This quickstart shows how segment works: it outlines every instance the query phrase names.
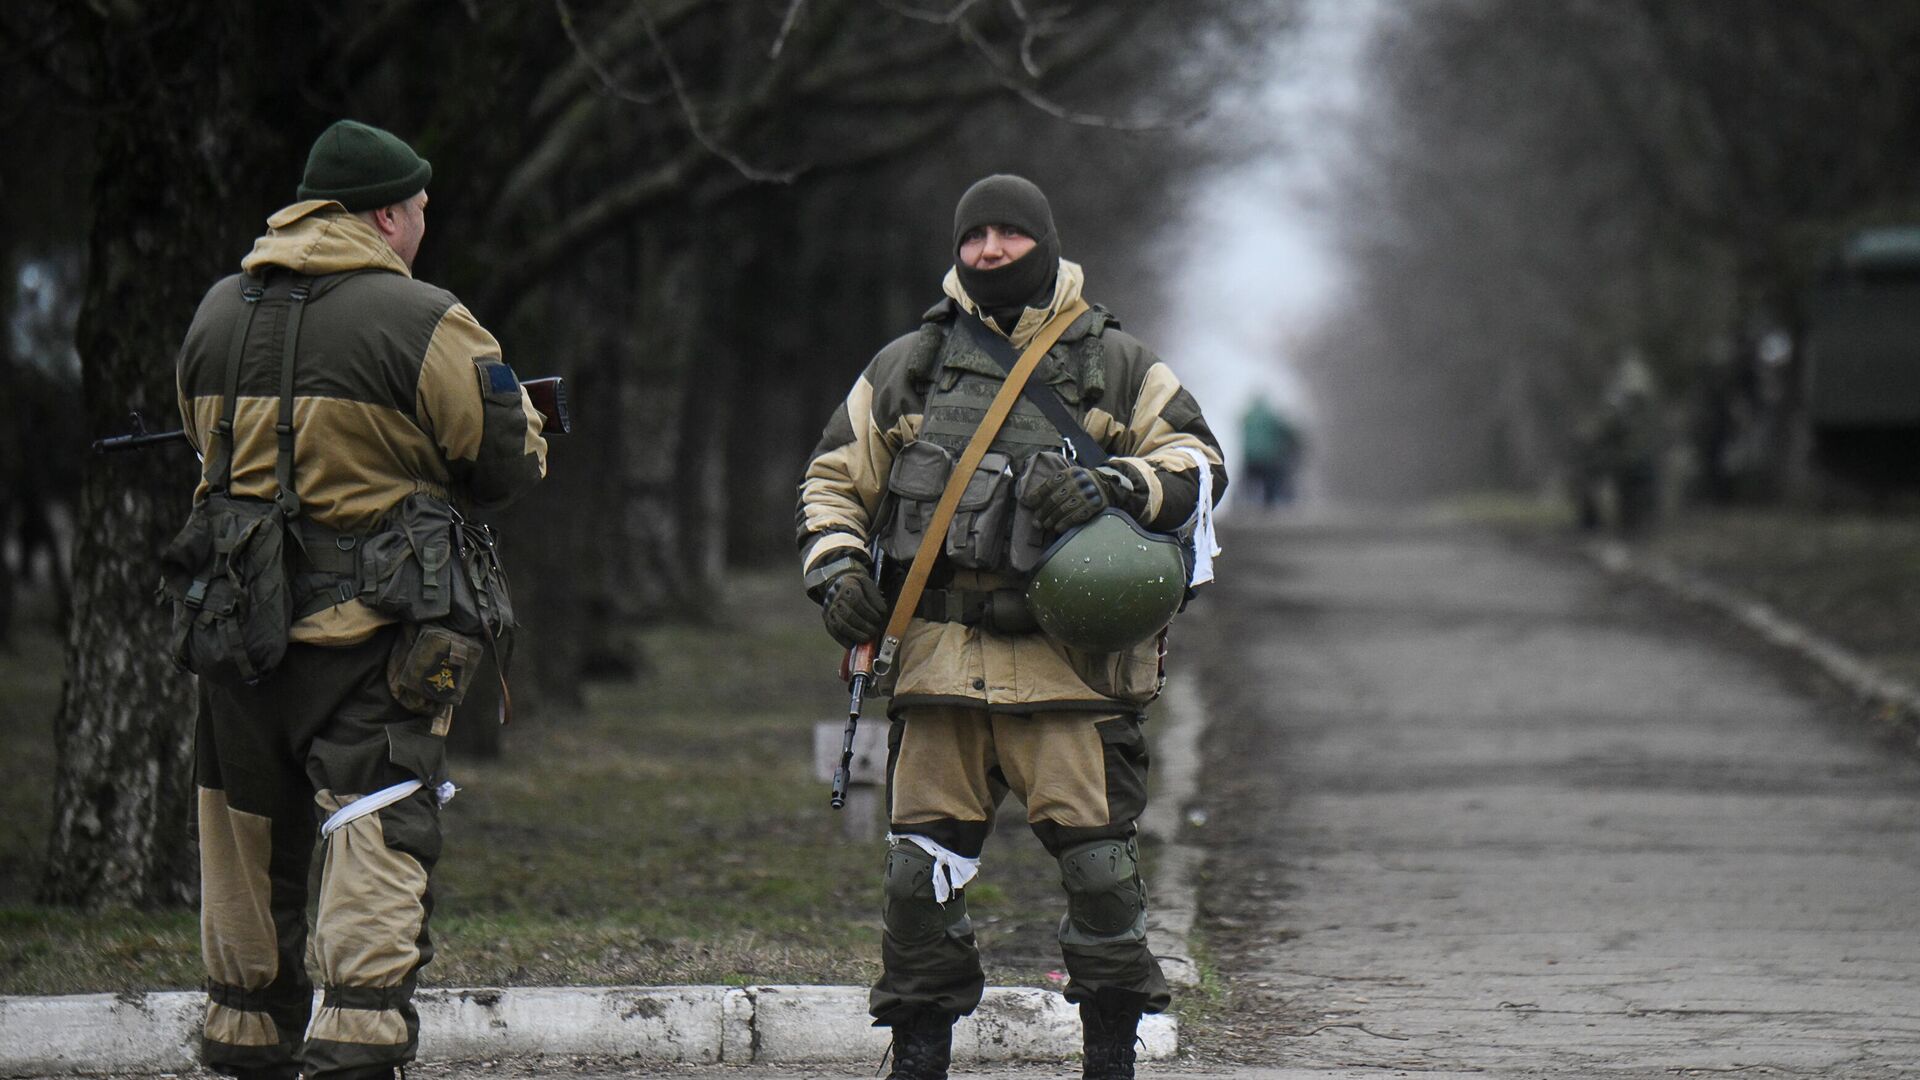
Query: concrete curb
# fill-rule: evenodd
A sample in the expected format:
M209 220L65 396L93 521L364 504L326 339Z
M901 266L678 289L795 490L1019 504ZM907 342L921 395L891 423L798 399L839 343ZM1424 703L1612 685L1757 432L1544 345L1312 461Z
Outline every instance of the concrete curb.
M1180 841L1186 810L1198 794L1201 759L1200 746L1209 718L1192 675L1176 673L1169 676L1162 698L1163 711L1153 749L1153 769L1158 785L1138 825L1143 833L1159 842L1149 888L1149 940L1170 984L1189 988L1199 984L1199 969L1193 957L1190 938L1198 907L1197 875L1204 856L1200 848Z
M1601 541L1582 548L1589 558L1608 572L1651 583L1683 599L1726 615L1766 640L1807 660L1852 694L1883 709L1885 720L1910 737L1920 736L1920 688L1882 672L1850 650L1802 626L1766 604L1729 587L1723 586L1656 556L1635 552L1618 541Z
M796 1064L880 1061L889 1033L867 1023L867 989L857 986L790 986L552 987L423 990L415 997L421 1017L421 1060L445 1062L515 1056L587 1056L647 1064ZM204 996L196 991L53 996L0 996L0 1077L100 1072L174 1072L194 1067ZM1153 746L1156 789L1140 830L1158 842L1152 873L1149 923L1152 943L1170 983L1196 986L1200 977L1190 946L1202 851L1180 840L1187 807L1198 795L1201 740L1209 720L1191 676L1170 676ZM989 988L979 1009L955 1027L955 1061L990 1062L1068 1058L1080 1052L1079 1012L1057 992L1030 988ZM1141 1059L1168 1060L1177 1054L1177 1020L1167 1013L1143 1018Z
M589 1056L648 1064L710 1064L878 1062L887 1048L888 1032L867 1025L865 987L765 986L742 988L690 987L598 987L422 990L417 997L422 1029L421 1060L456 1061L512 1056ZM0 998L0 1077L86 1072L173 1072L193 1067L204 996L185 992ZM1056 992L1026 988L989 989L979 1010L956 1027L955 1061L995 1062L1067 1058L1080 1050L1079 1013ZM1178 1029L1172 1015L1147 1017L1141 1027L1143 1059L1163 1060L1175 1056Z

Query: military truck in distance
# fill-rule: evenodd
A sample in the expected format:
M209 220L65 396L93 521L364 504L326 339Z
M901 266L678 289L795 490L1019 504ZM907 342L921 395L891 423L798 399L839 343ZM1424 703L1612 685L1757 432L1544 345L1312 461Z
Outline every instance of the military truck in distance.
M1855 234L1843 244L1834 263L1810 297L1805 355L1808 362L1807 404L1816 468L1833 482L1882 493L1920 491L1920 225L1873 228Z

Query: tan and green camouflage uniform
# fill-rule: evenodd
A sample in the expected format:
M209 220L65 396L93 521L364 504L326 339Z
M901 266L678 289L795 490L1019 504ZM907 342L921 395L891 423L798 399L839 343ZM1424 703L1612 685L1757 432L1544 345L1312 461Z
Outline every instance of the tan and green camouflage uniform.
M1026 803L1029 826L1061 864L1070 909L1059 930L1072 1001L1086 1003L1104 991L1132 997L1149 1013L1165 1009L1169 990L1144 938L1144 891L1136 868L1135 823L1144 808L1148 758L1141 712L1161 687L1159 649L1154 640L1117 655L1077 653L1039 632L999 632L966 614L984 594L1020 588L1025 578L1013 569L964 569L944 554L920 610L905 634L891 690L888 787L890 828L882 973L869 1002L877 1022L901 1029L927 1016L963 1016L979 1004L984 980L961 888L940 904L928 879L941 870L939 855L907 837L919 837L963 859L978 859L1003 793L1010 789ZM917 500L888 489L903 450L925 439L958 457L1005 372L953 324L958 311L978 312L951 270L943 284L948 297L924 315L922 327L888 344L869 364L825 430L800 486L797 522L806 583L817 596L845 559L863 557L875 532L890 533L904 503L924 513L930 487L919 486ZM1097 306L1073 322L1031 379L1053 390L1145 494L1143 524L1173 532L1193 518L1199 486L1190 450L1203 454L1213 470L1215 499L1225 487L1221 452L1193 398L1168 366ZM1007 455L1013 473L1037 453L1061 450L1061 437L1036 407L1023 398L991 448ZM1025 310L1008 337L1019 348L1082 293L1082 268L1061 259L1049 304ZM887 577L889 598L911 554L900 548ZM1106 881L1086 859L1108 859Z
M450 713L424 717L401 708L387 688L385 666L397 631L390 619L329 590L338 579L296 555L298 615L285 661L260 685L230 691L202 682L196 756L203 906L202 932L209 996L202 1050L210 1067L244 1075L285 1075L298 1064L312 1077L384 1076L415 1056L418 1023L411 999L418 970L430 960L431 874L441 848L436 792L446 779L444 741ZM501 507L526 493L546 472L540 419L502 361L499 344L449 292L417 280L374 228L333 201L311 200L278 211L236 275L215 284L199 307L178 360L179 405L190 440L203 454L221 410L229 342L249 316L243 290L251 281L265 287L247 334L234 431L232 493L269 499L275 489L279 356L294 274L313 281L299 333L295 386L295 481L308 545L366 533L391 505L414 492L431 492L472 507ZM341 828L325 840L316 923L308 942L308 881L319 821L352 800L411 779L424 781L423 790ZM315 1013L308 951L320 975L322 998Z

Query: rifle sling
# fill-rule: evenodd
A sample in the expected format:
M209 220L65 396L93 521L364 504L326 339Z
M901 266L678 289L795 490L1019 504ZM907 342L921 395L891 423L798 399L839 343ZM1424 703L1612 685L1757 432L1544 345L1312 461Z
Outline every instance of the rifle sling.
M1041 411L1072 448L1075 461L1091 469L1107 464L1109 457L1106 451L1069 412L1059 396L1048 388L1028 380L1023 387L1023 395ZM988 328L977 316L963 313L958 317L976 345L1002 368L1010 372L1018 360L1010 341Z
M901 640L916 611L958 505L972 475L999 432L1031 374L1066 329L1089 308L1083 300L1076 300L1042 327L1009 370L1007 376L953 470L925 530L887 624L875 663L875 671L884 675L890 667Z

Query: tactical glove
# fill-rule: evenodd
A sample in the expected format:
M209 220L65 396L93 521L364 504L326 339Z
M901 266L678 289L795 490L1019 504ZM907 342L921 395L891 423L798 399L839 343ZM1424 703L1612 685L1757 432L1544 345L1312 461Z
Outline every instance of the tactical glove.
M1134 500L1131 481L1118 471L1109 469L1095 470L1076 465L1069 467L1050 480L1028 493L1027 503L1034 512L1035 523L1046 532L1058 533L1089 520L1111 505L1131 513Z
M824 596L823 619L830 634L843 646L850 648L879 638L888 614L885 598L879 585L864 570L853 569L839 575L828 585Z

